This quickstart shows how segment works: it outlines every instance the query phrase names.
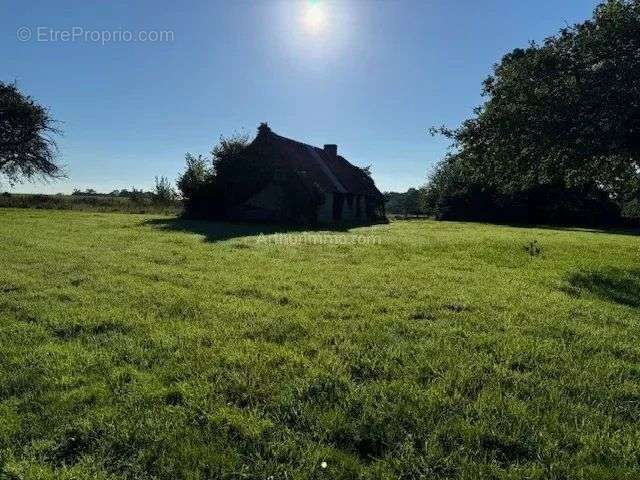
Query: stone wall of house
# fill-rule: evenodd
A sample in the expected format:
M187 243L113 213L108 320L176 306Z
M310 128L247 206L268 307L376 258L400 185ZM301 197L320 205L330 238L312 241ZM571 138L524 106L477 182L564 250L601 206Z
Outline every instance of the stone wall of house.
M324 202L318 207L317 220L319 224L330 224L340 222L359 222L366 221L373 212L373 205L368 204L367 199L364 195L338 194L342 197L336 200L334 192L325 192L324 197ZM283 220L282 213L286 211L284 193L280 187L272 183L250 199L244 204L242 212L235 212L239 218L246 216L252 219L272 220ZM337 201L342 204L340 219L334 220L334 204Z
M319 207L318 214L318 222L326 224L340 222L338 221L351 222L365 221L367 218L367 207L365 195L343 195L341 215L339 220L335 220L333 216L333 209L335 198L333 193L325 193L325 202Z
M350 194L346 194L344 199L341 220L346 222L350 222L354 220L356 208L356 197Z
M356 217L358 220L362 220L366 219L366 210L365 199L364 195L358 195L356 198Z
M366 218L366 214L365 199L363 195L352 195L350 194L346 196L343 207L342 216L342 220L348 222L355 222L364 220Z
M318 222L324 224L333 223L333 193L329 192L324 194L324 202L319 206L318 211Z

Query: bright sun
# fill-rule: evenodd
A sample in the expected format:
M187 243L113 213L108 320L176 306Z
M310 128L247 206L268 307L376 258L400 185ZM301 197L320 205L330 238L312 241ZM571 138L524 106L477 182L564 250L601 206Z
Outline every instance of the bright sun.
M316 0L307 4L304 14L304 22L308 31L315 34L321 32L325 28L327 17L326 10L320 2Z

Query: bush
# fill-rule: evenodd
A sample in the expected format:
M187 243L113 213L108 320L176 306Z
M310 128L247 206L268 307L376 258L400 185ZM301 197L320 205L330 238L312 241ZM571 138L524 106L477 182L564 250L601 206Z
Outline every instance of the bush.
M249 139L244 135L236 134L230 137L221 137L219 143L212 149L210 158L200 155L196 156L189 153L185 154L186 169L177 181L178 188L185 203L185 215L192 218L222 219L232 205L240 202L247 194L247 188L252 189L256 187L256 183L251 174L251 167L245 154Z
M189 153L185 155L186 167L184 173L178 178L177 185L182 198L189 201L198 194L198 192L202 187L208 181L212 175L211 167L207 163L206 159L201 155L195 156Z
M623 217L634 219L640 219L640 202L637 198L628 202L624 205L622 213Z
M483 191L479 188L470 188L469 190L443 195L437 198L435 205L435 218L441 220L459 220L482 221L491 221L494 213L492 206L494 202L494 198L490 193Z
M509 223L600 226L618 225L621 220L621 212L619 206L609 198L605 192L594 188L572 189L543 185L526 190L505 194L501 194L474 186L465 191L461 191L440 197L436 207L436 218L443 220L464 220Z

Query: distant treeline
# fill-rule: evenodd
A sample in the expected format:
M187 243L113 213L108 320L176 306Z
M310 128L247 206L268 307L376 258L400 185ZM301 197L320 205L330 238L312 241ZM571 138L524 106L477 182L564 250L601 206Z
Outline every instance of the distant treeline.
M597 196L591 196L583 192L575 192L542 187L516 193L509 196L493 194L485 191L475 191L472 196L465 194L438 197L429 184L418 189L410 188L405 192L385 192L385 211L392 216L415 217L427 216L442 219L461 219L475 221L496 221L506 223L514 222L519 223L523 222L541 224L550 223L563 224L580 223L607 224L617 219L618 223L635 225L640 222L640 200L633 198L619 205L601 193ZM601 212L599 216L576 222L576 218L584 211ZM487 212L491 212L491 218L487 218Z
M102 193L90 188L85 190L75 189L71 195L58 194L54 195L32 194L13 194L6 192L0 195L0 208L25 208L75 210L83 210L105 212L140 213L156 213L179 214L183 208L183 202L179 199L167 178L163 177L156 177L154 189L150 191L133 188L129 190L114 190L108 193Z
M423 186L421 189L410 188L405 192L384 192L385 206L385 210L387 214L394 216L431 216L434 212L428 208L425 202L425 190Z
M134 187L130 190L125 189L121 190L114 190L108 193L100 193L93 189L89 188L85 190L75 189L73 191L72 196L91 197L113 197L136 198L145 197L149 198L153 198L154 192L149 191L139 190Z
M0 208L22 208L45 209L76 210L103 212L140 213L155 213L178 214L182 209L182 202L176 199L169 202L158 203L148 196L128 197L107 195L82 195L78 194L66 195L59 194L55 195L31 194L11 194L6 192L0 195Z

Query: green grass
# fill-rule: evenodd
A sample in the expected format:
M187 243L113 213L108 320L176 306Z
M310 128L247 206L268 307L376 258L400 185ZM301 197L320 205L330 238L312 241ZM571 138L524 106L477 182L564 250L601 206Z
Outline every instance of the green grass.
M340 232L284 234L272 228L260 236L261 227L176 221L169 217L5 209L0 217L0 478L57 479L176 479L505 478L550 479L638 478L640 471L640 237L631 234L552 229L534 229L426 221L401 221ZM535 240L541 249L539 255L529 244Z

